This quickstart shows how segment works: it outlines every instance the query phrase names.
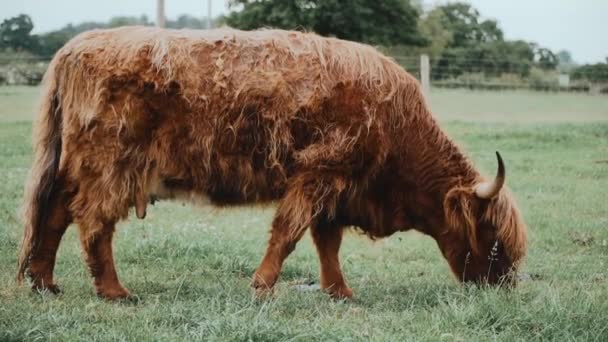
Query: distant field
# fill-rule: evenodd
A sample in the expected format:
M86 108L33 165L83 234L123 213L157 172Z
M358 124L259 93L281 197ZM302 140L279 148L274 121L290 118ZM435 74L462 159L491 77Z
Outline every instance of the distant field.
M608 96L590 95L583 93L567 93L522 91L474 91L462 89L434 89L430 96L430 102L436 115L445 121L455 120L493 122L506 121L527 123L538 122L575 122L608 121Z
M319 292L300 292L291 285L318 281L318 259L308 236L289 258L273 298L256 301L249 287L250 278L264 250L274 208L251 207L219 210L207 207L194 208L176 203L160 203L150 208L146 220L132 219L120 225L115 244L117 266L123 282L141 300L128 304L109 303L95 297L82 259L76 229L70 228L59 252L55 278L65 293L59 296L36 294L14 284L16 255L22 231L17 217L25 176L31 161L31 105L39 91L35 88L0 88L0 232L0 341L23 340L250 340L254 341L367 340L384 341L555 340L608 341L608 103L608 98L579 95L515 92L497 93L454 90L436 91L431 96L432 105L448 133L459 142L483 171L495 172L494 150L500 150L505 158L509 184L517 198L530 228L529 255L523 270L531 278L512 291L461 286L452 277L433 240L416 233L398 234L375 243L354 233L347 235L341 252L345 273L357 299L350 301L334 301Z

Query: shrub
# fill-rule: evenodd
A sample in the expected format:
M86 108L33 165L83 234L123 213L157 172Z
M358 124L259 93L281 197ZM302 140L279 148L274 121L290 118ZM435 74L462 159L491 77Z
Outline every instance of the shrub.
M32 63L28 62L16 62L10 64L0 65L0 84L11 85L38 85L41 81L48 64L45 62L36 62Z

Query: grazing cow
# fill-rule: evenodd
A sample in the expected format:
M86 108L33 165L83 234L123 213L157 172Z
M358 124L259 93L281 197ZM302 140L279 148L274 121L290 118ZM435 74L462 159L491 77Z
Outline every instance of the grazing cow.
M273 288L284 261L309 227L319 255L321 287L335 297L352 297L341 270L338 255L344 227L355 226L374 239L413 228L434 238L458 280L494 283L510 281L526 250L526 229L511 193L503 186L506 171L498 154L498 176L486 181L436 123L425 102L417 81L397 64L369 46L307 33L272 30L249 32L227 29L203 31L131 27L85 32L67 43L54 57L44 78L44 93L34 135L35 158L26 188L24 217L25 229L18 268L18 280L28 275L34 288L58 292L52 276L57 249L68 224L77 223L84 253L97 293L108 300L130 295L118 280L113 260L112 239L117 221L127 218L131 206L139 218L145 218L147 205L155 200L180 196L206 198L216 206L278 201L269 244L251 285L260 291Z

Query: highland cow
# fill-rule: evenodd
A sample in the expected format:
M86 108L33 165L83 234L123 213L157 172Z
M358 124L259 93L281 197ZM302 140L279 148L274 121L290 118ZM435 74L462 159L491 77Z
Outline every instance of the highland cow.
M42 102L34 133L35 158L26 188L24 217L25 229L18 268L18 280L28 275L34 288L58 292L53 276L56 252L66 228L73 222L78 225L82 247L98 295L110 299L127 297L130 293L120 284L113 261L112 240L116 222L127 218L131 207L139 218L145 218L147 205L157 199L182 197L205 198L217 206L278 201L267 250L251 285L261 291L272 288L286 259L306 230L310 229L320 260L320 286L334 297L352 297L341 270L338 254L345 227L356 227L373 239L412 229L433 237L458 280L493 283L512 282L514 273L526 252L526 229L513 198L504 185L505 171L500 155L497 178L485 180L458 147L442 131L429 110L417 81L394 61L366 45L304 33L275 30L247 32L229 29L201 31L127 27L86 32L69 41L54 57L45 76Z

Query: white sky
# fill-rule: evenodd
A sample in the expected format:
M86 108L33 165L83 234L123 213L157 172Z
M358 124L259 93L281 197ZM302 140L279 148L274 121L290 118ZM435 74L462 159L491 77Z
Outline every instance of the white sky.
M608 0L466 0L481 12L483 17L496 19L508 39L522 39L536 42L553 50L568 49L577 62L593 62L604 61L608 54ZM30 15L34 22L36 34L60 28L68 23L78 23L84 21L105 21L114 16L139 16L145 13L151 21L155 21L155 0L0 0L0 20L23 13ZM206 14L208 0L165 0L166 13L169 18L174 18L181 14L186 14L202 17ZM213 16L226 12L226 0L212 0ZM434 0L424 0L425 6L438 2Z

